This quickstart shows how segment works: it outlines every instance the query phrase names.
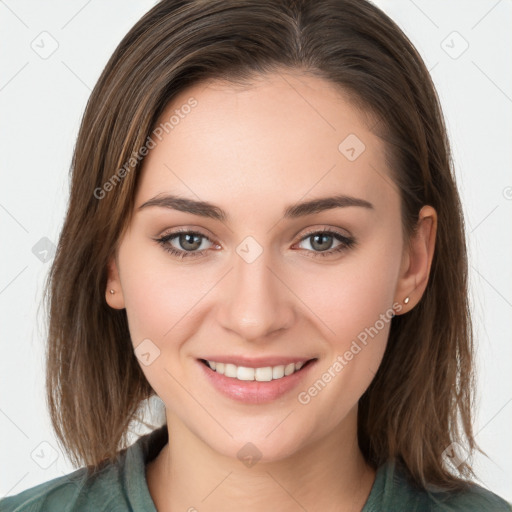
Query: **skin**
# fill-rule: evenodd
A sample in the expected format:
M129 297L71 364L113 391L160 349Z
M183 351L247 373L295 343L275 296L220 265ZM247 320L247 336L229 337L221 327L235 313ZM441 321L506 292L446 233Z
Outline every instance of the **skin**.
M134 348L148 337L161 353L149 366L140 365L153 388L165 404L170 441L147 467L148 488L158 510L239 511L242 503L244 511L361 510L375 480L375 471L365 463L357 444L357 404L380 365L389 333L389 321L309 404L300 404L296 395L312 386L361 333L395 305L395 314L404 314L418 303L426 287L434 249L437 213L427 205L420 212L417 235L407 244L403 239L400 212L400 196L384 160L384 143L369 129L368 118L352 106L343 92L327 81L299 73L285 72L264 75L245 88L217 81L202 82L173 99L162 116L164 121L192 95L199 103L147 154L136 193L134 215L122 236L115 258L110 262L106 298L111 308L126 309ZM311 377L280 399L268 404L246 405L221 395L203 377L196 359L212 353L260 356L273 354L319 358ZM136 210L146 201L165 192L210 202L224 209L231 217L226 223L156 206ZM300 201L328 196L341 192L371 202L373 210L356 206L335 208L293 220L283 219L284 208ZM168 253L154 240L178 228L197 229L212 241L201 237L204 256L180 259ZM323 258L312 237L304 238L308 230L328 228L356 239L357 245ZM250 264L236 253L237 246L249 235L255 239L264 252ZM355 134L367 148L351 162L337 148L349 134ZM247 442L252 442L263 456L252 468L241 463L236 454ZM179 237L168 243L176 249L186 250ZM332 237L332 249L341 244Z

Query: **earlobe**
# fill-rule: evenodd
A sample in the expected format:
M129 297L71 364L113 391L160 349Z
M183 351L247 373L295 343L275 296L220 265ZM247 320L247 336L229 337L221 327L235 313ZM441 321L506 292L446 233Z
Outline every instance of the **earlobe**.
M426 288L428 281L435 248L435 242L437 227L437 214L434 208L427 205L422 208L419 213L417 229L406 248L406 252L404 255L404 262L397 286L395 297L396 302L403 305L400 311L402 314L413 308L420 300Z
M107 282L105 296L107 304L114 309L124 309L125 307L124 298L120 281L117 262L114 256L112 257L107 266L108 273L107 274Z

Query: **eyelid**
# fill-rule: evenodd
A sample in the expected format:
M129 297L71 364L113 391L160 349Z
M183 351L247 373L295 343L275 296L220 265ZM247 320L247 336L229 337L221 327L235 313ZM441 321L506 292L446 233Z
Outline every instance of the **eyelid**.
M155 238L159 239L167 237L173 235L178 235L182 233L188 233L192 234L193 233L201 236L207 239L213 243L213 242L217 243L212 235L205 233L202 228L192 227L182 227L178 228L170 228L165 230Z
M337 253L357 245L357 241L352 235L340 233L339 228L324 226L322 227L310 228L305 232L302 233L298 241L294 243L294 246L303 242L314 235L325 233L334 238L341 244L337 248L324 251L313 251L305 249L300 250L307 252L309 257L324 257L333 256ZM174 248L171 246L166 248L165 245L171 240L183 233L195 235L199 236L207 240L215 246L219 247L221 245L213 239L213 237L202 232L201 228L182 227L168 232L166 231L161 235L155 239L168 252L180 259L187 257L198 257L205 256L209 249L204 249L200 251L186 251Z
M204 249L200 251L185 251L178 249L176 249L171 246L167 248L165 246L173 239L177 237L182 233L200 236L208 241L214 246L219 246L219 244L209 235L202 232L201 228L180 227L176 229L167 230L153 239L162 246L167 252L174 253L175 256L179 258L190 256L194 257L203 256L209 249ZM178 257L177 252L182 255Z
M301 234L300 241L301 241L306 237L315 234L325 232L331 233L335 233L345 238L350 239L354 237L350 234L346 229L344 234L340 229L342 228L338 228L326 226L323 226L318 228L312 228Z
M300 234L299 243L308 236L322 232L335 233L347 239L352 239L353 237L347 230L339 231L343 228L332 227L323 225L325 226L309 228L304 232L299 231L293 238L297 238ZM201 228L185 226L175 229L171 228L164 230L161 234L156 237L157 240L171 235L176 235L182 233L193 233L204 237L213 243L219 245L215 238L209 234L204 233Z

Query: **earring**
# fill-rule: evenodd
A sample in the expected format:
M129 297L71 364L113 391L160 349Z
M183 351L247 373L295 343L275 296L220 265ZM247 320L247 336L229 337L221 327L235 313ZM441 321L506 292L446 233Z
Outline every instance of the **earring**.
M410 300L409 296L408 296L404 299L403 303L404 301L404 304L408 304Z
M110 294L114 294L116 292L112 289L110 289Z

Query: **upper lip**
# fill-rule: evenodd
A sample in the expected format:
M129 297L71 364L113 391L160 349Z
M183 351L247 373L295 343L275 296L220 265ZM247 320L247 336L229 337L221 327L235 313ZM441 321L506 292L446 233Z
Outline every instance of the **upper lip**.
M223 355L213 355L202 358L200 358L209 361L214 361L220 363L233 364L237 366L252 368L273 367L273 366L286 365L293 363L301 362L305 363L313 358L278 356L272 356L256 358L249 358L245 356Z

